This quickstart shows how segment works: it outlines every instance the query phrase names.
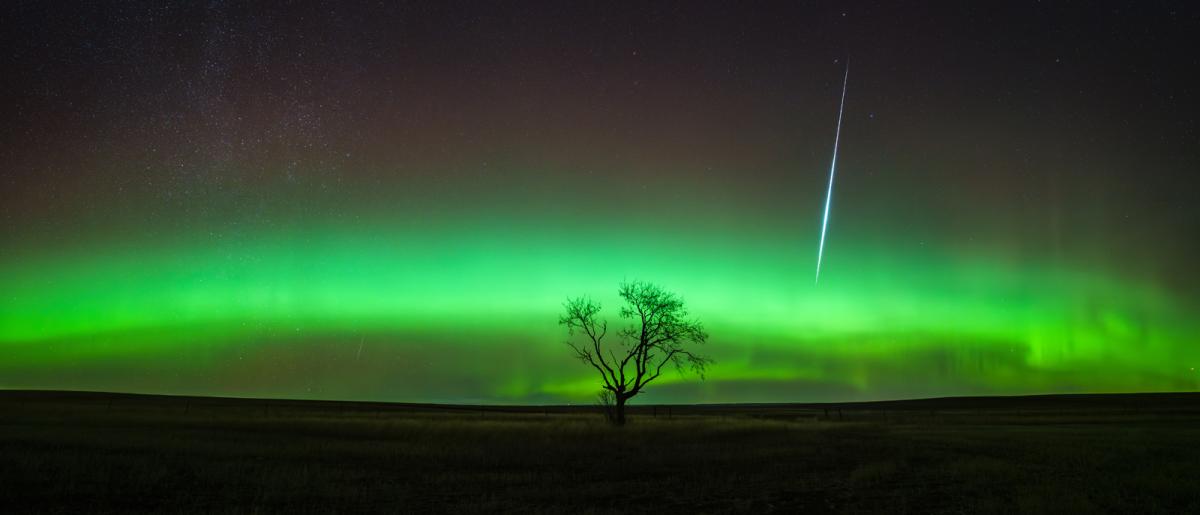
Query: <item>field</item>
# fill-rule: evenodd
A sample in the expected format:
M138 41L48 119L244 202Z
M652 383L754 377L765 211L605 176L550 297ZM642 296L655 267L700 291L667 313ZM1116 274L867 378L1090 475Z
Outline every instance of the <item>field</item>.
M638 406L628 427L609 428L590 407L483 407L200 398L81 393L0 391L0 512L44 512L412 512L445 511L475 513L764 512L1010 513L1045 512L1200 513L1200 394L1160 394L963 398L834 405Z

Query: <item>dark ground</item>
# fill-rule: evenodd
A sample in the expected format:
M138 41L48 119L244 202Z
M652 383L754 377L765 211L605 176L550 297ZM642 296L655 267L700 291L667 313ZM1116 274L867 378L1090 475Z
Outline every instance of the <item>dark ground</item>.
M52 392L0 392L0 512L425 512L429 511L555 513L666 512L783 512L992 513L1031 512L1200 513L1200 394L1161 394L962 398L837 405L761 405L640 407L628 428L605 427L598 415L579 408L513 408L223 399Z

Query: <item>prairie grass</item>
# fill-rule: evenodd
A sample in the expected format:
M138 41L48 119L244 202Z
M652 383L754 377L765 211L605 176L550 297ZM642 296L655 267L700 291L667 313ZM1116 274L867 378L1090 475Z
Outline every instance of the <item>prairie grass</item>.
M675 407L670 419L639 410L626 428L608 427L597 413L565 408L449 408L306 402L0 392L0 512L146 512L291 513L372 511L494 513L746 512L941 513L1079 512L1200 513L1200 408L1191 397L1158 406L1144 403L1134 410L1104 405L933 411L923 408L880 413L862 406L830 420L820 408L772 407Z

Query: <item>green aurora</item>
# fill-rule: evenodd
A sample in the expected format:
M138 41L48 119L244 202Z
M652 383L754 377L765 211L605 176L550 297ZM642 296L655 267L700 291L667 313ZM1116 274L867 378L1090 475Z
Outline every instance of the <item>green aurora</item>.
M1153 5L1090 10L1091 23L1069 5L779 3L750 9L725 3L638 4L429 2L368 4L314 1L264 4L184 3L11 4L0 96L0 387L302 398L501 403L593 402L600 380L572 357L556 320L567 297L590 294L615 322L619 282L648 281L681 295L712 336L704 351L717 361L705 379L665 375L634 402L778 402L1077 392L1190 391L1200 388L1200 207L1195 198L1200 157L1193 61L1178 50L1196 46L1186 9ZM853 55L828 233L819 285L813 278L844 60Z
M188 237L171 246L137 243L5 260L0 278L0 337L7 358L0 368L9 388L46 387L47 369L73 370L74 380L58 376L52 386L122 390L127 384L164 384L171 392L379 399L510 402L588 399L597 387L587 368L573 365L554 320L565 297L586 293L603 301L615 317L615 286L626 278L650 278L683 295L714 336L708 350L718 361L705 383L673 376L646 399L728 401L870 398L911 395L1061 391L1129 391L1195 388L1198 353L1187 343L1200 329L1189 315L1196 307L1151 284L1124 278L1110 270L1088 270L1045 262L1017 265L981 253L954 255L933 249L907 253L855 245L835 236L822 284L811 284L812 250L785 239L737 232L676 233L664 239L651 228L639 237L627 236L632 227L572 229L509 219L506 228L465 224L421 229L388 224L320 225L289 231L247 231L237 238ZM582 251L596 240L615 240L623 235L624 246ZM247 358L258 365L239 374L231 371ZM109 368L115 362L140 369L132 381L125 367Z

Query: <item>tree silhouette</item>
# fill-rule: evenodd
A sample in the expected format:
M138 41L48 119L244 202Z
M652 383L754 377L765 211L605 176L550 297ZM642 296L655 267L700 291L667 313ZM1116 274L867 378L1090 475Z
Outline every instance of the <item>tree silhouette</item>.
M615 334L616 343L609 337L607 321L597 318L602 306L586 297L571 298L564 304L565 312L558 321L568 329L568 343L579 359L599 372L603 381L602 393L611 392L614 411L611 421L617 425L624 425L626 402L641 392L645 386L659 377L668 363L680 371L689 368L701 377L712 360L692 352L691 348L706 341L708 336L699 322L688 318L688 313L681 298L652 284L636 281L620 284L619 293L625 304L619 314L630 323Z

